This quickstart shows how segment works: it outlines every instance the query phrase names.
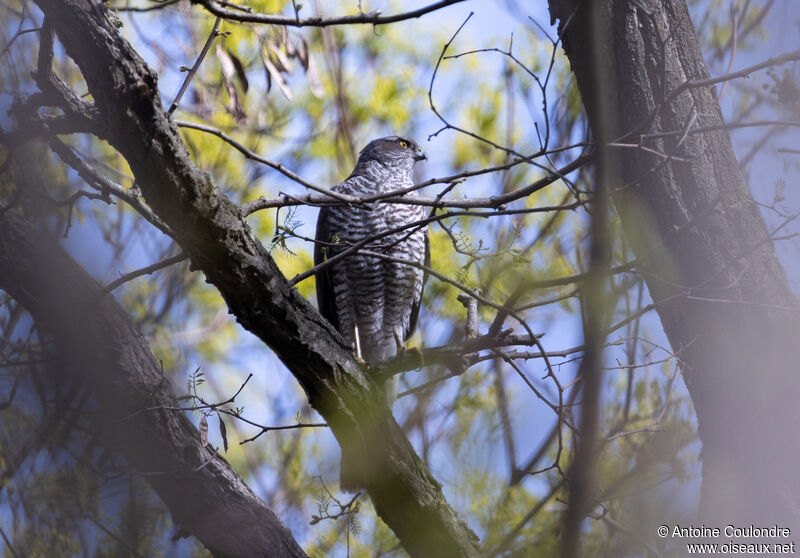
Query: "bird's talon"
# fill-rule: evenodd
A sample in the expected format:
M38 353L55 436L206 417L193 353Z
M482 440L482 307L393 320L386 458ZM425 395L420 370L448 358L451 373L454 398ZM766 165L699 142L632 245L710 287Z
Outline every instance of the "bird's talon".
M402 356L405 354L406 348L400 336L396 330L392 332L396 346L397 351L397 355Z

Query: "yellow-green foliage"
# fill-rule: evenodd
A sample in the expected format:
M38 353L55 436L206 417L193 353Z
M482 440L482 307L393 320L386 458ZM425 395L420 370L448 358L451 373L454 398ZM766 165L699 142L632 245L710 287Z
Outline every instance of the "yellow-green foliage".
M63 555L64 551L76 552L81 548L75 537L76 524L84 515L97 516L97 496L99 479L81 468L75 467L65 467L33 475L25 495L25 499L28 515L33 521L27 524L23 531L14 533L15 548L25 556L40 557Z
M500 165L538 150L546 129L536 81L496 50L442 59L432 91L434 105L450 124L507 149L445 127L429 109L428 90L441 49L458 26L455 5L440 13L399 24L296 28L225 22L172 118L211 126L253 152L325 188L347 177L359 149L375 136L394 133L416 137L431 159L419 167L421 180ZM218 291L185 262L126 284L113 294L146 335L166 377L184 394L187 377L198 368L211 380L197 391L207 401L225 401L252 369L255 377L229 408L239 408L247 419L267 426L318 421L297 383L262 343L236 325ZM549 470L510 489L492 360L396 403L396 416L422 450L461 516L478 531L485 549L494 548L560 478ZM537 282L585 272L589 215L585 209L487 216L491 209L479 208L483 215L451 218L429 227L432 268L500 306L514 293L524 291L516 306L530 306L573 293L577 285L541 288ZM377 517L366 496L362 496L355 527L341 519L308 524L317 510L321 476L338 499L351 498L336 492L339 453L329 429L272 431L241 447L238 443L258 431L225 415L231 465L267 497L312 557L403 555L392 532ZM615 520L632 525L656 512L626 495L651 490L668 476L685 480L693 473L693 412L686 396L665 390L675 362L634 369L629 418L621 423L629 369L606 370L601 435L647 429L601 442L596 467L601 500ZM25 556L56 556L86 553L69 522L102 514L98 478L77 467L66 466L33 473L29 502L38 520L13 528L14 547ZM158 72L165 106L169 104L217 19L192 3L167 4L166 9L143 15L119 10L123 33ZM103 284L180 249L125 205L81 200L72 209L73 228L96 239L92 246L109 268L91 270ZM278 171L249 158L214 134L183 128L179 130L193 162L235 203L310 192ZM18 205L29 216L48 216L53 231L63 233L69 213L39 194L61 201L86 185L39 141L15 147L20 163L0 176L0 195L5 201L21 183L33 185ZM288 280L313 267L312 242L317 208L260 210L246 219ZM431 276L426 287L420 328L412 344L429 346L441 340L461 342L465 308L457 299L460 288ZM552 148L584 140L580 94L559 45L548 92ZM572 158L580 148L460 182L447 194L453 198L494 196L525 188ZM507 367L506 390L513 422L526 450L555 422L555 415ZM576 297L522 311L551 351L567 348L567 330L581 342L581 301ZM553 498L521 531L509 550L511 556L557 556L562 507ZM134 184L125 158L107 143L82 134L60 138L103 174L126 189ZM101 517L122 533L144 516L152 519L139 538L141 555L155 555L166 518L163 508L129 501L120 517ZM452 43L448 56L486 47L508 48L510 30L485 31L483 17L500 6L475 4L477 16ZM5 469L13 453L13 440L35 437L40 417L11 407L0 420L0 469ZM10 51L17 70L0 73L3 92L33 86L29 73L36 65L37 33L26 33ZM543 79L553 46L525 21L514 37L514 54ZM703 0L708 22L699 35L713 51L730 39L729 0ZM385 15L407 8L406 3L304 2L299 16L364 13L379 7ZM541 191L501 207L506 211L556 206L576 200L565 181L557 181ZM589 522L585 556L624 556L629 549L608 537L601 523ZM611 323L628 317L634 293L622 279L613 280L621 292L608 296ZM566 471L574 452L574 434L564 425L561 454L553 443L539 466L558 465ZM81 95L88 91L76 65L57 50L55 72ZM543 362L519 359L523 373L555 401L553 381L541 381ZM631 260L614 215L609 255L612 266ZM249 84L247 92L238 75L227 85L218 48L241 63ZM254 0L245 4L256 13L292 13L292 1ZM272 74L268 90L264 55L285 59L284 88ZM430 366L404 376L412 386L450 373L442 367ZM496 307L479 305L481 335L497 314ZM573 390L571 362L557 360L556 372ZM593 190L590 173L569 176L583 193ZM302 296L314 300L314 277L295 285ZM209 416L210 443L221 446L216 416ZM96 557L115 555L114 541L103 538ZM638 348L639 362L655 358L651 347ZM5 13L22 14L23 4L11 0ZM292 53L308 48L308 69ZM503 326L522 334L520 323L508 317ZM438 183L421 193L435 196L446 186ZM235 113L231 89L245 114ZM0 143L0 164L9 153Z

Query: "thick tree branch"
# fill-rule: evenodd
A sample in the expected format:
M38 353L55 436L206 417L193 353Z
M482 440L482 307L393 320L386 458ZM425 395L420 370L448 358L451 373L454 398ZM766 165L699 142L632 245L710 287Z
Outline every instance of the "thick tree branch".
M360 474L378 514L393 530L412 556L476 556L477 539L445 501L440 485L433 479L383 402L382 387L369 380L340 336L318 312L288 284L264 246L255 238L239 208L217 189L210 177L194 166L176 128L161 106L155 76L110 21L104 8L75 0L38 0L66 50L80 68L108 130L108 141L125 156L150 207L170 228L194 268L203 271L207 280L219 290L237 321L264 341L288 367L305 391L312 406L324 417L345 451L358 458Z
M615 150L610 153L626 187L612 189L615 205L646 282L674 352L681 352L683 375L696 409L703 448L702 520L709 522L784 522L795 525L800 498L792 466L798 451L795 429L800 417L796 403L800 388L797 373L797 317L779 309L798 307L773 250L765 223L747 188L730 143L713 85L800 56L794 51L718 78L711 78L705 66L685 0L640 0L636 2L549 0L551 15L561 20L560 35L577 80L596 141L617 141L622 137L646 133L658 152L674 154L686 160L660 160L641 150ZM737 301L741 304L702 304L700 298ZM692 133L685 123L695 123L703 132ZM605 30L593 35L592 28Z
M199 539L217 556L305 557L305 554L280 520L249 488L224 459L209 448L201 446L198 432L185 415L165 410L179 405L144 337L130 318L112 297L104 296L101 287L50 238L13 212L6 212L0 219L0 287L22 304L33 316L38 326L52 336L69 369L97 398L101 415L98 437L121 455L148 480L169 509L176 524Z

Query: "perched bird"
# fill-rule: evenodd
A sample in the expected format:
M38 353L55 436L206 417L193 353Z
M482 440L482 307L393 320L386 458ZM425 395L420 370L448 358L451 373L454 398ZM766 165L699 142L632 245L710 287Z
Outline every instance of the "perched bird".
M425 275L423 270L401 262L384 259L383 255L399 260L427 265L429 258L427 227L412 225L426 217L424 207L410 204L388 204L375 201L359 204L322 206L318 217L314 258L315 266L360 243L365 244L317 273L316 284L319 310L355 349L356 357L371 366L394 356L414 331L419 311ZM360 153L354 170L345 181L332 187L334 192L355 196L372 196L412 186L412 172L416 162L428 158L413 140L397 136L389 136L371 141Z
M357 359L368 365L373 365L395 356L412 333L417 320L426 275L423 270L403 262L429 264L427 226L413 225L427 216L422 206L407 204L391 204L375 201L342 205L322 206L318 217L314 255L315 266L355 246L359 247L316 273L317 300L321 314L331 322L353 348ZM415 141L402 137L390 136L371 141L360 153L353 171L345 181L332 187L334 192L361 197L396 191L413 185L412 174L415 163L427 157ZM339 487L350 492L361 487L360 465L371 458L365 455L349 455L343 452ZM395 396L396 384L394 380L386 384L387 403L390 407Z

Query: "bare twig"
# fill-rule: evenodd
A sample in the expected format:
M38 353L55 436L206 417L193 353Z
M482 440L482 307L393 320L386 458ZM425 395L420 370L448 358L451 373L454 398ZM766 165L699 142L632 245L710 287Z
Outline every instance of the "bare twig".
M590 162L592 158L591 154L584 154L559 169L551 171L543 177L522 188L496 196L464 198L453 198L433 196L394 196L394 193L362 197L341 196L341 202L354 203L367 203L375 201L427 206L439 208L447 207L468 209L485 208L499 209L514 201L524 198L543 189ZM306 204L313 205L329 205L337 203L326 196L306 195L296 196L282 195L281 197L268 199L260 198L242 206L246 215L262 209ZM409 191L433 184L453 181L461 175L455 175L444 179L434 179L404 190ZM577 202L576 207L585 203ZM495 167L495 171L503 167Z
M379 10L352 15L331 17L327 18L317 17L299 18L296 14L291 16L257 13L250 13L224 8L223 3L212 0L196 0L210 13L228 20L243 22L300 27L323 27L339 25L362 24L382 25L404 20L418 18L424 15L454 4L460 3L465 0L441 0L418 9L387 16L381 16Z
M123 275L106 286L102 290L102 294L108 294L123 284L141 276L151 274L161 269L175 264L187 259L187 256L182 252L177 255L165 258L162 260L153 264Z
M614 529L624 534L642 546L652 556L656 558L662 558L662 555L651 545L635 532L628 529L618 523L606 514L604 514L600 520L604 521Z
M16 551L7 535L4 530L0 526L0 534L6 546L9 550L13 558L20 558L20 555Z
M730 73L732 71L737 51L738 41L738 35L739 19L738 7L733 3L730 8L731 18L731 36L729 40L730 48L731 49L729 61L726 73ZM727 81L722 84L718 97L719 102L721 103L728 86L729 82ZM742 11L742 18L744 17L748 6L746 4ZM747 2L749 5L749 0Z
M111 8L116 12L126 12L141 13L159 10L177 3L181 0L151 0L154 5L145 7L131 6L121 6Z
M266 165L280 172L292 180L302 185L311 190L324 194L325 197L320 199L319 203L330 202L337 199L341 202L352 203L360 201L359 198L342 194L316 185L306 180L290 170L280 163L270 160L259 155L248 149L240 143L217 128L201 124L176 119L175 123L181 127L205 132L216 136L222 139L233 147L247 158L251 159ZM249 214L256 210L251 208L250 204L245 204L243 209L245 214Z
M499 544L494 548L488 551L485 555L489 558L497 556L507 550L524 526L540 512L545 506L565 484L565 480L561 479L559 482L552 486L549 492L539 500L513 528L509 532Z
M240 441L240 445L251 442L259 438L262 434L274 431L291 430L295 429L328 427L328 423L305 423L299 422L293 425L271 426L265 426L256 424L228 410L220 410L220 411L254 426L258 426L260 430L258 433L251 437Z
M218 30L221 22L221 18L217 17L210 33L201 51L192 67L188 72L186 77L170 106L167 112L168 114L172 114L177 108L179 103L189 84L197 73L200 65L204 59L214 40L219 35Z
M49 146L65 163L71 167L92 187L102 192L107 192L124 201L132 207L149 222L167 235L171 237L172 233L168 226L155 215L149 207L144 204L135 188L126 189L100 173L85 162L58 138L53 136L48 139Z
M793 61L800 60L800 48L766 60L731 73L716 77L700 80L686 80L666 95L665 99L657 105L644 121L613 141L621 142L630 137L637 135L650 127L663 108L667 106L681 94L688 90L710 86L742 77L746 77L753 73L762 69ZM649 137L658 137L655 134ZM719 127L708 127L712 129Z
M454 130L459 132L505 153L522 159L531 164L547 171L547 167L536 162L534 159L543 153L541 151L532 157L528 157L509 147L503 146L491 140L480 135L450 123L439 110L436 106L433 100L433 87L442 61L446 59L446 53L459 34L475 12L471 12L457 29L451 37L444 45L433 71L427 94L430 108L443 125L439 130L427 136L429 140L445 130ZM535 75L537 82L541 83Z
M648 432L661 423L663 417L670 402L670 397L674 383L674 380L680 368L676 366L674 373L669 379L667 387L667 390L662 407L653 421L646 426L628 431L614 433L606 436L605 440L609 442L615 439L637 433L644 432Z
M496 336L483 336L469 339L457 344L450 343L441 346L412 351L407 351L403 354L374 367L371 372L375 376L384 380L398 373L419 368L423 365L427 366L439 364L443 364L455 370L462 370L481 360L476 356L480 351L513 346L530 346L535 344L535 337L515 335L510 335L510 331L505 331Z

